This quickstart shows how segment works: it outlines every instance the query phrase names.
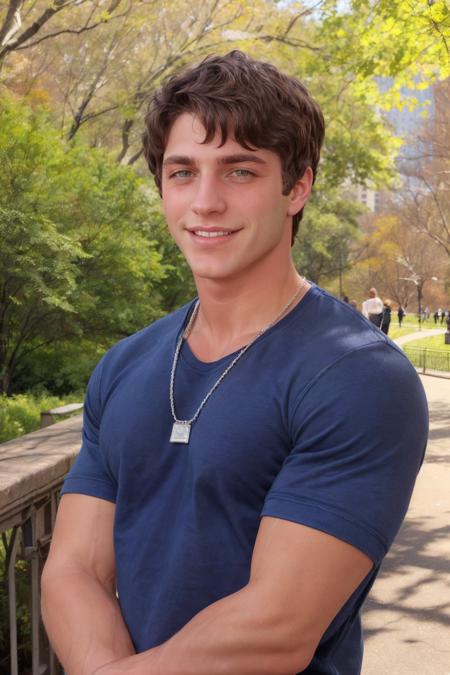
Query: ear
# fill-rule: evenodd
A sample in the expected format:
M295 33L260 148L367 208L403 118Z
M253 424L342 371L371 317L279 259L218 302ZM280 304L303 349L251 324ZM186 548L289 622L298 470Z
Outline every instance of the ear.
M294 215L302 209L309 197L311 192L313 181L313 173L311 167L307 167L303 175L294 185L289 195L289 199L287 215Z

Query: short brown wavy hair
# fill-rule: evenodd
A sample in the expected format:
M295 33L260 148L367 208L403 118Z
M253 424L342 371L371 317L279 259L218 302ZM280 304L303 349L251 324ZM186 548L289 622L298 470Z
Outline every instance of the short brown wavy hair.
M202 123L206 131L204 142L210 142L219 130L221 137L221 145L225 143L230 132L240 145L249 150L257 148L272 150L280 157L282 168L283 194L288 194L298 179L302 177L307 167L311 167L315 179L325 128L324 118L319 106L302 83L294 78L283 74L272 64L256 60L239 51L235 50L224 56L210 55L197 65L169 78L151 97L145 119L146 129L143 138L144 153L150 170L160 192L163 156L171 128L176 118L184 112L194 113ZM297 233L303 210L293 216L292 242Z

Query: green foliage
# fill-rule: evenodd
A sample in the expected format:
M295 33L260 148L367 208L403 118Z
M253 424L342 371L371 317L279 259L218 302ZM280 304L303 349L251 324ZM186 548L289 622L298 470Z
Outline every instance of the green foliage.
M393 2L389 0L352 0L345 9L338 0L325 0L321 7L322 29L325 37L331 38L329 46L329 52L333 62L343 64L347 70L355 74L359 81L376 76L395 77L395 90L405 85L413 85L415 75L422 73L424 79L439 76L444 80L450 73L449 59L450 13L447 0L434 0L433 4L425 0L397 0Z
M7 314L17 330L21 330L16 322L24 319L24 313L31 303L42 304L48 310L54 309L73 310L71 301L76 284L77 262L84 255L77 242L73 241L57 228L59 223L51 217L52 211L56 211L63 200L61 178L67 171L67 159L53 131L46 122L44 112L36 112L5 97L2 101L0 111L0 161L3 169L0 175L0 237L2 244L0 259L0 280L2 291L2 311Z
M399 143L386 128L380 111L404 105L403 87L419 89L432 80L450 75L448 1L373 0L324 0L309 11L302 2L247 4L209 0L194 7L183 0L172 0L162 8L133 3L122 17L109 10L76 3L51 19L61 37L21 43L22 48L29 46L29 69L11 55L6 60L2 80L19 95L30 91L30 101L47 101L57 132L44 108L4 97L0 105L0 236L3 244L0 253L0 391L21 391L39 382L59 393L84 386L88 370L110 344L186 301L195 292L190 272L167 232L154 192L129 168L121 167L103 148L109 148L123 163L139 156L141 128L137 122L149 95L166 75L209 52L225 52L237 47L278 64L285 71L302 79L323 107L328 127L315 197L307 207L294 253L299 268L312 279L331 279L349 266L351 242L358 236L356 208L338 198L342 185L362 183L386 187L393 175L394 159ZM22 12L24 34L35 19L36 5ZM76 144L63 143L59 137L73 129ZM393 78L388 90L379 86L380 78ZM37 74L32 64L48 64ZM72 27L84 25L82 38ZM100 24L92 31L91 20Z
M328 279L333 278L347 269L350 262L351 243L358 237L359 232L357 219L363 208L352 202L341 198L336 191L329 190L326 194L316 191L308 204L301 223L298 237L293 250L294 260L297 267L308 279L317 283L323 278Z
M158 286L158 291L161 301L161 305L168 313L189 301L196 294L196 290L192 274L184 258L170 234L162 212L162 206L161 201L155 190L149 191L151 227L151 234L155 241L158 251L165 266L165 275Z
M78 240L87 256L80 269L80 277L77 289L79 300L79 310L85 327L97 336L106 335L125 336L161 315L162 311L158 304L157 286L164 279L165 269L153 238L149 199L143 189L142 182L131 168L118 166L106 153L98 151L94 152L84 146L76 146L71 153L76 165L69 197L61 216L67 223L66 231Z
M158 285L163 282L166 272L152 232L149 198L143 189L142 182L132 169L119 166L107 153L79 144L68 147L59 139L45 112L5 97L0 104L0 160L4 169L0 175L0 236L2 243L0 254L0 390L11 392L13 379L31 354L38 355L41 348L69 340L88 342L92 345L110 342L133 332L163 313Z
M283 70L297 77L304 82L322 108L326 123L326 132L318 179L318 187L325 191L338 187L345 182L364 184L370 181L372 185L385 186L394 176L394 158L401 144L387 127L379 108L374 107L374 100L379 107L378 88L375 81L369 78L360 83L353 71L348 71L345 64L341 64L334 56L325 56L330 46L330 36L322 32L321 25L312 24L302 29L311 44L317 44L317 51L298 51L289 46L283 46L274 52L272 60Z
M17 391L36 391L36 383L39 383L38 390L42 388L57 396L64 398L68 396L68 392L83 392L93 369L104 353L116 341L113 339L97 342L93 339L81 338L77 340L66 339L57 343L44 346L37 352L27 355L18 368L15 379ZM82 400L82 396L76 400Z
M11 396L0 395L0 443L2 443L40 428L40 413L49 409L72 402L78 402L83 400L83 395L74 393L62 399L44 392L34 394L30 393Z

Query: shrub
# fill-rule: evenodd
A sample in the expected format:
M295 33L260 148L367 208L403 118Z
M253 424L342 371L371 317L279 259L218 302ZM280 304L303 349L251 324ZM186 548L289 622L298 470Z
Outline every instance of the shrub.
M83 395L79 392L68 395L63 399L50 395L46 392L21 394L10 397L4 395L0 395L0 443L10 440L40 428L40 412L67 403L83 400Z

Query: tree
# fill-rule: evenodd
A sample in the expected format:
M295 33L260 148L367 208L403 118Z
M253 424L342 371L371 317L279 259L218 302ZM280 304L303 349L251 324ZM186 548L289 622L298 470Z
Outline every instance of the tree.
M40 108L34 111L23 104L6 100L0 107L0 157L3 168L0 178L0 232L2 243L0 254L0 391L10 392L27 358L47 345L69 340L82 340L106 344L131 333L162 314L158 285L164 277L165 270L153 239L148 211L148 201L140 181L131 169L120 167L110 156L79 144L68 151L49 123L46 115Z
M111 0L107 7L99 0L52 0L54 2L26 0L9 0L3 7L0 13L0 66L8 54L35 47L43 42L63 35L74 34L79 35L93 30L102 24L120 16L119 9L124 4L123 0Z
M71 301L76 285L76 262L82 255L81 249L68 238L58 233L54 225L41 216L34 217L18 210L0 208L0 226L2 245L0 273L1 278L0 317L0 392L9 392L15 372L23 357L38 344L43 345L51 339L49 331L57 317L61 319L75 310ZM60 320L60 331L64 330Z
M370 167L379 134L359 113L360 107L401 105L401 87L422 71L425 79L449 74L446 34L449 20L445 0L420 3L355 0L348 6L334 0L321 0L309 7L295 2L276 4L268 0L243 5L237 0L207 0L201 3L173 0L162 5L151 0L137 3L112 2L113 7L93 30L72 30L79 16L96 18L100 4L86 0L72 7L72 0L66 0L58 16L62 32L54 31L23 53L32 54L22 72L30 69L30 81L49 90L52 107L69 139L82 132L89 143L115 148L120 162L133 164L141 154L140 138L142 112L150 93L163 79L187 63L211 52L223 52L237 46L275 61L283 60L283 68L300 75L313 87L317 80L318 101L336 113L349 106L346 116L353 115L353 132L364 127L371 152L367 158L358 143L354 144L354 170L379 174L385 155L380 151L374 171ZM375 77L388 75L396 78L388 91L380 91ZM336 142L336 152L330 154L329 166L338 165L340 144ZM331 87L323 86L323 78ZM38 2L35 7L47 6Z
M450 121L448 113L450 106L450 79L434 85L434 110L430 120L426 120L419 135L416 152L404 158L401 166L404 182L398 193L404 212L414 230L425 234L438 244L446 254L450 257Z
M330 61L334 67L338 65L361 84L372 85L374 77L393 77L391 103L399 102L401 88L409 84L413 89L419 84L413 77L420 74L423 80L444 79L450 75L450 9L446 0L353 0L344 5L338 0L325 0L320 6L320 23L324 40L329 40Z
M449 12L445 0L425 1L354 0L347 3L325 0L307 5L260 0L244 5L238 0L208 0L198 3L176 0L168 2L112 0L109 6L99 0L66 0L49 5L47 0L10 0L2 15L4 80L9 88L30 100L46 100L51 116L68 142L48 156L49 166L38 169L53 192L37 200L37 190L31 188L36 204L34 210L15 205L23 221L38 214L80 249L79 257L70 258L74 270L76 291L70 299L75 311L60 312L73 330L91 330L93 335L123 335L151 312L146 289L152 288L152 307L171 308L192 292L192 279L165 230L150 187L144 193L135 174L115 174L109 160L98 149L112 150L118 163L134 165L137 174L146 171L140 159L143 110L148 97L162 79L209 52L224 52L236 46L275 63L305 82L322 105L328 124L321 169L316 184L316 196L308 207L295 254L298 265L312 279L328 279L345 274L354 253L357 211L340 196L347 181L384 187L394 175L394 157L398 148L392 134L387 132L379 110L402 104L401 87L408 84L415 87L449 74L448 43ZM110 268L115 265L123 293L113 291L107 281L101 290L94 279L111 279ZM130 187L135 217L125 209L121 182ZM138 281L146 257L153 259L155 268L142 284ZM72 182L70 190L51 168L61 156L60 174ZM377 77L394 78L388 92L380 89ZM111 302L118 310L113 321L108 311ZM159 256L164 255L168 261L162 269ZM19 17L23 25L14 27L14 16ZM127 291L136 304L126 304ZM3 208L13 208L10 200ZM98 150L90 151L84 142Z
M148 215L151 222L151 232L156 248L164 263L165 274L157 286L161 306L166 312L170 312L191 300L197 294L191 270L169 232L162 210L162 204L159 195L155 189L147 187L146 192L149 203L149 210Z
M332 279L338 276L341 281L343 273L350 267L351 259L352 243L359 235L358 218L362 210L358 205L340 198L335 192L328 191L326 194L315 192L306 207L304 217L301 223L298 238L294 246L294 260L297 267L308 279L317 283ZM342 296L342 282L339 292Z
M306 208L305 216L295 254L298 267L314 280L325 279L329 282L335 274L339 276L339 291L342 296L342 276L358 253L355 243L358 237L357 213L350 213L350 204L337 198L337 191L342 192L348 184L370 184L373 189L385 188L395 177L395 158L401 144L387 128L379 111L403 104L402 87L422 70L425 78L448 72L447 44L442 36L450 15L443 3L437 3L432 11L426 2L419 6L408 3L368 2L362 0L349 3L326 1L317 6L312 20L296 22L287 39L268 43L272 48L271 59L306 83L323 108L327 128L315 197ZM379 77L392 77L390 88L379 87ZM258 42L251 47L257 55L263 54ZM422 86L419 80L413 86Z
M375 217L370 230L363 241L364 254L355 266L347 280L350 289L366 292L371 286L375 286L383 297L389 298L405 308L417 300L421 305L424 291L430 282L444 279L448 266L446 256L441 252L437 244L424 234L419 234L411 228L405 212L393 206L391 211Z
M33 58L18 64L17 73L22 81L22 88L44 86L49 92L53 109L60 119L64 133L71 139L82 131L90 143L117 147L119 162L134 163L141 153L139 122L151 91L168 75L179 70L186 62L198 59L212 51L223 51L252 40L264 40L273 33L288 35L292 21L291 13L282 15L269 0L258 0L250 5L236 0L206 0L201 3L193 3L186 0L172 0L162 5L151 1L120 3L120 12L102 23L98 23L92 31L65 30L51 34L32 49ZM298 15L309 14L310 10L295 8ZM69 24L76 19L70 12L65 17ZM7 80L12 87L17 87L17 78Z

